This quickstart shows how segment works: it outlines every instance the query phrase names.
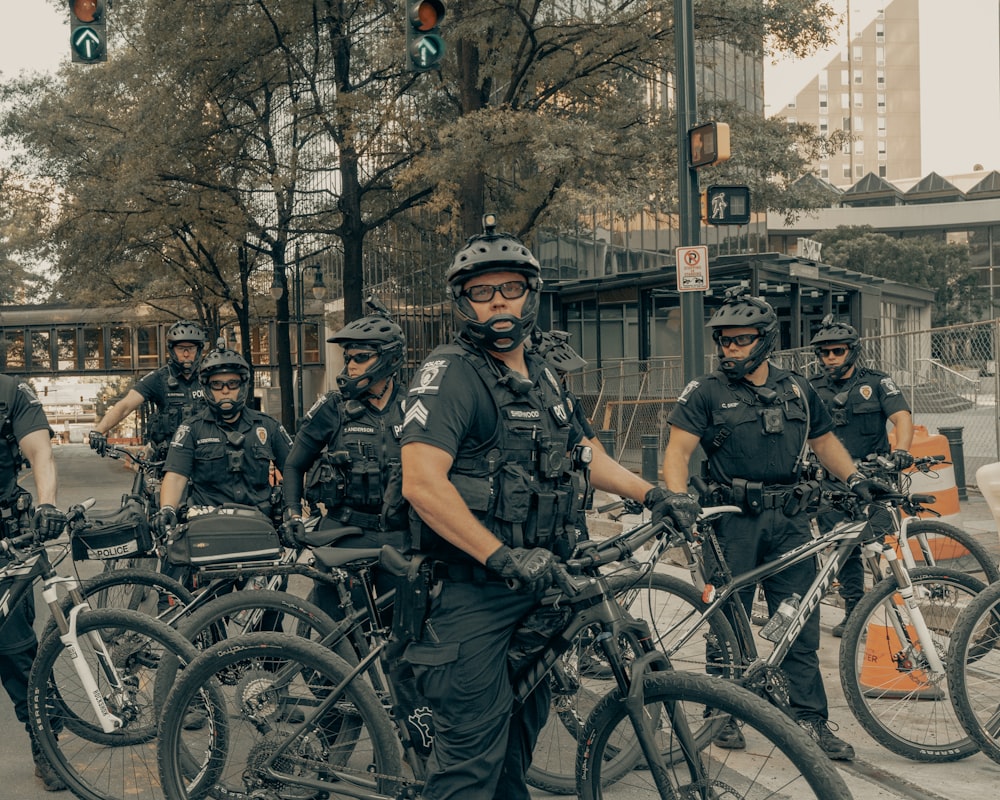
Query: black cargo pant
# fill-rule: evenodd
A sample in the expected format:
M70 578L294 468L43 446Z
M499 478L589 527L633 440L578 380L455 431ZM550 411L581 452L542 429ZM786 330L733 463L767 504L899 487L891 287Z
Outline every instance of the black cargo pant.
M2 639L0 643L0 681L12 701L17 720L28 728L28 678L37 652L38 642L32 627L34 616L33 597L26 596L23 602L12 611L4 627Z
M724 556L733 575L739 575L778 557L811 539L809 516L804 512L788 518L781 509L767 509L759 515L724 515L718 524L717 533ZM791 708L797 719L828 720L828 706L819 666L820 617L818 607L806 622L782 663L782 670L787 678ZM768 578L763 584L769 615L773 615L781 601L795 593L804 597L816 575L815 561L811 558ZM740 598L749 614L756 587L751 586L741 591Z
M413 667L419 692L427 700L433 712L435 738L427 766L428 778L422 797L426 800L529 800L525 777L534 745L548 715L550 694L547 682L543 682L512 715L514 700L508 655L522 623L538 605L538 594L510 590L502 581L490 580L477 583L445 580L436 586L429 616L420 640L409 644L403 658Z

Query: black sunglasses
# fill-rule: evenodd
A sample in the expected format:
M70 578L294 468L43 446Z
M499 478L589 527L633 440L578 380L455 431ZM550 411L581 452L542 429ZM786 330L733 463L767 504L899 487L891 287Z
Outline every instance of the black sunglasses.
M511 300L517 299L525 295L528 290L528 284L523 281L510 281L497 285L481 284L464 289L461 293L475 303L484 303L492 300L498 290L504 299Z
M376 352L365 351L363 352L357 352L352 354L344 353L345 365L352 362L359 364L365 364L373 358L377 356Z
M756 333L745 333L734 336L729 336L719 335L715 337L715 341L722 347L727 347L734 344L741 347L748 346L760 338L760 334Z
M840 357L845 355L848 351L848 347L844 346L836 346L838 347L822 348L818 348L817 352L820 357L826 357L833 356Z
M214 391L219 391L225 388L232 390L239 389L243 382L241 379L230 379L225 381L219 380L209 380L208 384L210 389Z

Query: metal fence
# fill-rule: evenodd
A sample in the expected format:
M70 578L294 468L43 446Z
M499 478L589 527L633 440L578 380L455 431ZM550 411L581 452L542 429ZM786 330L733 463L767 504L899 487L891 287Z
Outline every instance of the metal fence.
M997 363L999 320L878 337L862 340L864 363L891 375L900 386L912 407L915 424L926 428L929 434L944 434L963 458L965 484L975 486L975 473L979 466L1000 460L1000 430L996 402L1000 386ZM650 451L656 450L657 466L668 438L667 418L684 384L680 357L646 361L622 360L570 376L570 388L576 393L593 424L607 443L613 443L616 457L630 469L650 471ZM772 359L779 365L809 376L818 366L811 348L776 352Z

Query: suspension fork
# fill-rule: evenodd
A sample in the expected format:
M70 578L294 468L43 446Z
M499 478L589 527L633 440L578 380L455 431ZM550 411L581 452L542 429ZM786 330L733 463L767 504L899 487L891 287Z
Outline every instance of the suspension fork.
M71 597L80 595L76 578L55 578L47 581L42 593L55 621L62 642L82 684L103 731L108 734L123 727L124 721L110 712L93 673L82 656L77 631L78 616L82 611L91 609L85 600L73 606L67 619L58 601L57 584L63 582L70 583ZM114 693L123 694L125 690L124 684L118 675L107 647L97 630L90 632L87 637L105 677Z
M930 630L915 597L915 591L908 571L899 558L894 548L885 545L883 553L898 588L897 590L909 612L910 621L916 633L916 638L923 656L932 672L940 676L944 671L944 665L934 645ZM914 643L896 603L891 598L886 601L890 606L891 611L890 618L899 641L912 648Z

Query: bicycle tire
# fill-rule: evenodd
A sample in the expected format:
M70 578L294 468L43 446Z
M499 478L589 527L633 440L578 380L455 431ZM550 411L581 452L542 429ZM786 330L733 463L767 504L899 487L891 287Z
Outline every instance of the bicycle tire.
M934 519L920 519L909 522L907 536L917 567L934 566L949 569L956 569L971 575L986 585L1000 580L1000 567L997 560L984 545L969 533L953 525ZM926 535L932 535L936 537L928 547Z
M76 796L88 800L159 800L158 789L155 736L162 710L155 702L156 669L164 653L169 652L186 665L198 653L178 632L142 613L123 609L103 609L85 612L77 618L78 654L74 659L55 631L41 641L29 681L29 722L37 742L59 776ZM110 712L126 721L122 728L105 734L90 703L90 696L73 666L81 659L88 663ZM105 640L118 674L130 689L125 697L114 695L84 635L95 632Z
M554 794L574 794L578 788L573 762L566 757L582 736L587 718L601 697L617 685L609 668L600 671L605 656L578 639L559 663L566 673L558 679L569 678L568 686L578 690L570 695L556 682L549 719L539 735L526 777L529 785ZM646 620L653 634L653 649L669 653L673 642L706 607L695 587L673 576L652 572L628 592L615 591L630 616ZM740 651L736 636L728 620L720 611L709 618L706 633L692 638L682 649L669 655L674 670L704 673L707 669L706 636L711 638L718 647L722 663L714 668L725 677L736 677ZM621 642L626 658L638 648L627 642ZM623 773L632 768L623 760L617 760L616 764ZM617 779L606 770L607 780Z
M117 584L113 584L93 596L92 607L97 608L127 608L135 611L140 607L147 595L146 590L139 585L134 586L131 591L118 592L114 590ZM128 557L130 558L109 559L104 562L103 574L125 570L140 569L155 572L160 559L153 557Z
M981 592L959 616L951 641L947 668L949 685L956 714L964 729L986 756L1000 764L1000 742L998 742L997 711L1000 698L1000 583L994 583Z
M894 579L888 578L880 582L863 597L848 619L840 649L840 674L846 700L856 719L873 738L892 752L914 761L941 763L959 760L975 753L979 749L962 727L948 698L950 691L946 675L928 675L918 641L914 650L905 652L896 635L891 617L898 613L907 629L912 630L910 611L897 594L898 588ZM946 665L949 640L960 612L985 588L982 583L962 571L939 568L922 568L909 572L914 588L914 597L934 640L935 650ZM896 658L908 658L903 666Z
M692 759L707 772L696 778L688 760L680 759L667 764L660 756L653 765L643 755L645 766L630 771L609 790L606 771L615 768L616 753L639 752L635 731L627 713L627 703L617 688L606 696L594 710L577 753L578 794L581 800L603 800L606 793L636 800L705 796L733 798L789 796L801 800L846 800L853 797L832 762L796 724L775 707L738 685L709 676L680 672L660 672L643 676L643 714L648 724L655 721L656 750L661 754L679 750L670 721L669 708L682 708L686 717L716 718L718 722L731 719L740 726L748 745L743 750L721 749L709 739L697 741L697 758ZM661 793L652 781L657 774L670 786Z
M165 594L173 612L168 619L161 620L172 624L182 615L184 610L194 600L194 595L176 580L158 572L142 569L134 569L103 572L94 577L83 582L80 587L83 597L90 603L94 597L121 587L120 597L132 596L139 586L145 595L144 601L137 609L125 609L139 611L151 617L156 617L155 602L160 593ZM60 602L64 614L68 614L73 604L70 598L64 597ZM48 636L55 628L55 621L50 618L47 622L41 638Z
M221 795L234 799L251 797L248 785L254 786L259 796L282 789L280 796L295 796L295 779L301 777L330 782L333 797L337 780L348 782L357 790L394 796L399 787L414 782L403 774L400 743L387 711L366 682L360 678L347 682L333 706L321 714L314 713L319 703L328 698L329 687L341 684L351 670L348 664L318 644L293 635L278 633L256 633L218 644L203 652L189 665L170 692L159 731L159 768L164 793L172 800ZM186 713L196 708L207 713L208 723L202 730L184 730ZM293 749L288 759L278 755L268 771L268 762L280 746ZM295 663L290 672L275 665ZM315 787L302 797L318 796ZM293 719L295 708L303 712L300 719Z

